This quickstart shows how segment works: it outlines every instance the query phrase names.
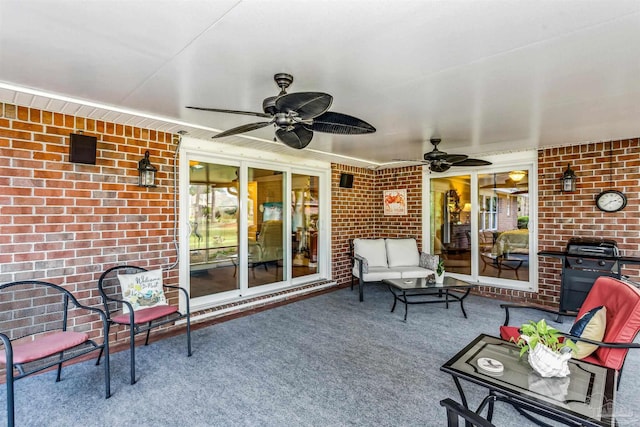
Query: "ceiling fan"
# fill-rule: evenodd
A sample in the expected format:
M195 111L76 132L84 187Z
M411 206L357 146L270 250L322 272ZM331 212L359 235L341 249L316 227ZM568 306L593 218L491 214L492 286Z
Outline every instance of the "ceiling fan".
M311 141L314 131L329 133L350 135L372 133L376 131L374 127L360 119L345 114L326 111L330 108L333 98L330 94L318 92L301 92L287 94L286 90L293 81L293 76L285 73L274 74L274 79L281 92L276 96L269 97L263 100L263 113L190 106L185 108L207 111L256 116L268 119L264 121L246 124L227 130L216 135L212 138L219 138L256 130L273 124L276 128L275 137L288 146L297 149L305 148Z
M424 160L418 161L429 165L431 171L436 172L444 172L448 170L453 166L464 166L468 167L475 166L483 166L490 165L493 163L483 160L470 158L466 155L460 154L449 154L438 149L438 146L441 141L441 138L433 138L429 140L434 147L433 150L424 154Z

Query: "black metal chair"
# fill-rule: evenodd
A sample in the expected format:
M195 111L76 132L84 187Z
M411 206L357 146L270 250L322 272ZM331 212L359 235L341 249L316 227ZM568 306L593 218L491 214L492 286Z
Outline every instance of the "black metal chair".
M181 319L186 319L186 328L188 356L192 356L189 298L188 292L182 287L163 284L163 288L175 290L184 294L186 309L183 314L176 305L159 305L154 307L140 309L135 311L131 303L123 299L121 286L117 274L134 274L149 271L141 267L124 265L110 268L101 275L98 282L98 288L102 298L109 325L113 324L129 326L130 334L130 362L131 384L135 384L136 380L135 371L135 335L146 332L145 345L148 345L151 329L170 323L173 323ZM124 307L128 307L128 313L123 312Z
M461 418L465 421L464 426L495 427L491 422L472 411L455 401L449 398L440 401L440 405L446 408L447 418L447 427L459 427L459 419Z
M108 323L106 315L100 309L83 305L67 290L57 285L47 282L32 280L25 280L0 285L0 305L2 306L3 322L10 330L0 332L0 339L4 347L4 352L0 353L0 365L4 365L6 369L7 409L8 426L12 427L15 423L14 396L14 382L35 373L57 366L56 382L61 381L61 372L63 363L82 356L99 349L105 356L104 370L106 399L110 397L110 377L108 335ZM86 334L87 325L97 320L102 321L103 344L98 344ZM101 361L99 357L96 366Z

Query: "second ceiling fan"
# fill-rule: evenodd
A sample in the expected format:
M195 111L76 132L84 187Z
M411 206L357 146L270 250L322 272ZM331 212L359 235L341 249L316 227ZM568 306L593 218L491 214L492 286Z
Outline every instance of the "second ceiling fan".
M441 138L431 138L430 143L435 147L432 151L425 153L422 160L419 162L428 164L431 171L436 172L444 172L448 170L453 166L463 166L467 167L491 165L493 163L483 160L470 158L466 155L460 154L449 154L438 149L438 146L441 141Z
M329 94L318 92L301 92L288 94L286 90L293 81L293 76L285 73L278 73L273 78L282 91L276 96L269 97L263 100L263 113L202 107L189 106L185 108L207 111L246 115L261 117L269 120L242 125L217 134L212 138L219 138L256 130L273 124L276 128L275 137L289 147L299 149L305 148L311 141L314 131L329 133L350 135L372 133L376 131L374 127L362 120L345 114L328 111L332 103L333 97Z

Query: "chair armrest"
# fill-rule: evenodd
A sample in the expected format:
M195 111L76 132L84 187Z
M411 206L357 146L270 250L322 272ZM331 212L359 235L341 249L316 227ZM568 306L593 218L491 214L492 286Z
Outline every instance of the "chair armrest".
M186 306L187 310L185 311L190 314L189 303L189 296L188 291L184 288L180 286L174 285L167 285L163 284L163 288L164 287L172 289L176 289L184 294L185 298Z
M356 254L356 255L353 256L354 262L356 262L358 265L359 278L362 279L362 275L365 273L368 273L368 261L366 258Z
M3 344L5 353L5 367L13 367L13 349L11 341L7 335L0 333L0 340ZM10 368L7 371L7 376L12 376L13 371L9 372Z
M636 343L632 342L631 343L615 342L605 342L597 341L585 338L579 337L574 336L567 333L563 333L559 333L565 337L565 338L570 339L574 341L580 341L599 346L599 347L614 348L640 348L640 343Z
M528 304L501 304L500 307L505 309L505 320L502 326L507 326L509 323L509 309L531 309L561 316L577 317L577 313L571 312L563 312L539 306Z
M128 308L130 316L130 319L133 325L133 312L134 312L132 304L125 300L112 297L105 294L101 295L106 301L110 301L115 302L126 305ZM110 313L106 313L107 318L110 322L111 317L111 313L109 312Z

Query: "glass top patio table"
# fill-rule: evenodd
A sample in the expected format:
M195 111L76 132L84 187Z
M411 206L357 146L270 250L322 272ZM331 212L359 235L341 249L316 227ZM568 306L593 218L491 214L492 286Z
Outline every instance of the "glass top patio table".
M569 361L570 375L564 378L542 378L528 364L526 355L519 357L520 349L513 343L494 337L482 334L442 366L441 370L452 375L465 406L468 407L459 379L463 379L488 388L491 396L501 396L495 399L509 402L515 407L536 413L555 420L570 424L578 422L588 426L611 426L615 424L613 411L615 395L616 371L608 368L573 359ZM484 370L477 365L480 358L490 358L503 363L504 371L496 374ZM490 403L489 414L493 410ZM479 411L483 410L484 402Z
M468 282L449 276L445 276L442 283L438 284L426 278L402 279L386 279L382 282L387 284L394 297L394 301L390 312L394 312L398 300L405 306L404 321L407 320L408 305L413 304L445 303L447 310L450 302L459 302L461 310L465 318L467 318L463 302L473 288L477 287L477 284ZM421 297L442 297L444 294L444 298L430 299L426 299ZM461 294L453 293L449 291L455 291L463 293Z

